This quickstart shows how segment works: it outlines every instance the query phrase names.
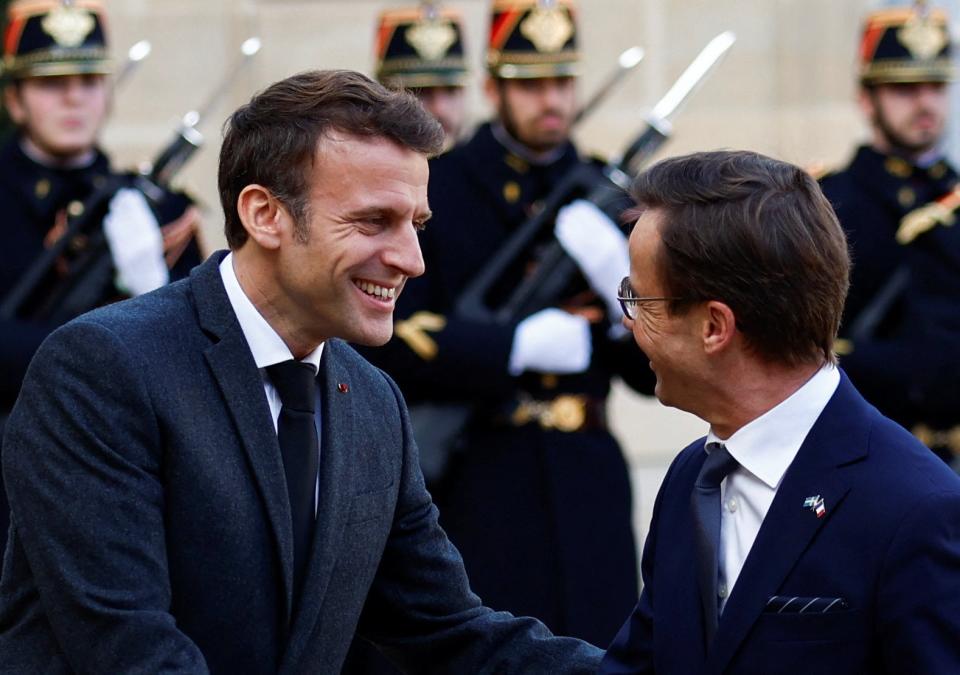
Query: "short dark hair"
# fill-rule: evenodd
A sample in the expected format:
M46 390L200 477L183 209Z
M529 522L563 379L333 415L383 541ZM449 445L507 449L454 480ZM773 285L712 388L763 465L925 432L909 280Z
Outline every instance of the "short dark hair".
M848 288L850 261L845 237L832 208L813 178L797 166L743 150L695 153L662 161L635 179L631 192L641 209L649 208L660 212L659 232L662 242L654 261L666 295L684 299L670 302L669 312L684 313L697 301L718 300L728 305L735 315L737 327L755 353L771 361L792 366L814 362L836 362L833 349Z
M300 236L304 237L308 200L308 180L319 141L324 135L334 131L360 137L383 137L411 150L431 157L442 149L444 134L440 125L410 93L388 89L359 73L345 70L305 71L275 83L256 95L232 114L226 123L219 161L218 185L225 218L225 235L231 249L237 249L245 243L247 235L237 212L237 199L246 185L259 184L268 189L289 208Z

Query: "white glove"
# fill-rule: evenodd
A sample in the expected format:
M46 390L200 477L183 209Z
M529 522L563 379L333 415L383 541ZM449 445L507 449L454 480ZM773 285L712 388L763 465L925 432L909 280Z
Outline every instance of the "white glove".
M629 273L629 259L627 239L616 225L593 203L580 199L560 209L556 221L554 234L565 251L576 263L592 288L603 300L611 317L619 317L621 311L617 296L619 284L623 277Z
M592 348L589 322L586 318L554 308L548 308L531 315L519 323L515 331L508 368L511 375L518 375L525 371L562 374L584 372L590 364Z
M117 274L115 282L119 289L134 296L148 292L166 284L169 280L169 273L164 259L163 240L159 225L143 194L138 190L131 188L121 188L111 200L103 224L104 231Z

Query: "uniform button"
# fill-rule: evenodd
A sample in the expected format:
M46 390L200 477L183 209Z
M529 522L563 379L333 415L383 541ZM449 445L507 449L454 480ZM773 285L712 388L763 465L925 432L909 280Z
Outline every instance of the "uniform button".
M738 507L738 501L735 497L727 500L727 507L728 511L732 513L736 511Z
M557 376L553 374L544 374L541 378L541 384L543 388L549 390L556 389L559 383L559 380Z
M726 584L721 584L718 588L718 595L721 599L725 599L727 597L728 591Z
M49 193L51 188L51 182L45 178L38 181L35 186L35 195L38 199L42 199L46 197Z
M73 200L68 204L67 209L68 214L73 217L78 217L82 215L84 211L84 206L82 202L78 200Z
M69 243L70 249L74 252L78 252L82 251L86 248L88 244L88 239L86 235L78 234L71 239Z
M898 190L897 197L898 201L903 208L911 208L916 202L917 197L915 192L912 188L904 186Z

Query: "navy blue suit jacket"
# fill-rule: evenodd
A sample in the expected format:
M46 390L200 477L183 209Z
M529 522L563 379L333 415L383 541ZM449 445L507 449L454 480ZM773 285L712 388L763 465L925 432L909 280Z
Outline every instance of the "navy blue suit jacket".
M655 673L659 675L815 673L819 675L863 673L921 673L928 675L960 673L960 479L902 428L877 413L844 377L787 471L720 618L714 643L705 645L690 502L693 484L705 457L702 439L687 447L672 464L658 495L642 562L644 589L637 607L612 644L601 668L602 673ZM825 614L772 611L766 603L773 596L842 598L847 606ZM820 517L804 504L807 496L821 495L826 512Z
M380 645L396 662L412 672L594 672L602 652L577 641L552 637L540 623L488 610L470 590L460 557L437 524L437 512L425 490L404 402L392 381L339 340L327 341L320 368L322 434L318 516L303 596L294 602L291 518L280 452L259 373L224 290L217 267L221 254L195 270L190 279L83 316L52 334L34 359L6 431L3 465L12 513L11 537L0 585L0 673L195 673L337 673L355 632Z

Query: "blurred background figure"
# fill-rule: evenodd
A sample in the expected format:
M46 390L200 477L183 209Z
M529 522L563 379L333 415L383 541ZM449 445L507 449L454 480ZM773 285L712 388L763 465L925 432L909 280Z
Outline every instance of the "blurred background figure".
M130 181L117 183L117 189L106 192L116 175L106 154L98 147L98 139L111 105L110 73L115 69L109 54L104 7L99 0L19 0L10 4L4 39L4 103L15 129L0 145L0 203L4 208L0 226L0 336L0 428L12 407L31 357L47 334L68 317L49 305L53 298L78 289L94 301L86 309L127 296L141 294L186 274L202 258L194 238L200 215L186 196L169 192L152 195L150 201ZM106 233L104 276L93 270L94 239L86 232L73 236L23 306L13 307L10 300L40 264L40 260L79 219L95 219L94 229ZM7 512L4 496L0 509L0 551L6 542Z
M460 13L450 8L440 7L440 3L427 1L416 7L385 10L379 15L376 42L376 80L388 87L409 89L420 99L424 106L442 125L446 134L448 149L463 135L467 117L465 87L469 80L469 71L464 50L464 32Z
M601 646L609 642L637 595L637 570L631 516L632 495L625 459L607 425L606 400L615 374L645 392L652 388L652 375L619 323L616 287L628 266L626 240L617 227L589 203L581 202L548 223L543 244L558 238L579 269L549 307L504 323L468 317L454 308L473 278L504 250L513 233L541 211L551 195L573 171L600 170L581 156L571 140L580 57L575 9L570 1L498 0L491 5L486 92L495 113L472 137L431 162L429 192L433 217L420 236L427 274L408 283L398 304L394 339L385 347L364 354L396 378L409 401L423 456L437 443L445 443L449 464L431 483L442 525L463 555L474 590L494 608L537 617L559 634L576 636ZM502 277L499 297L508 295L529 271L529 260L517 260ZM448 439L427 439L427 434L440 428L457 429Z
M957 172L944 156L944 140L950 108L947 85L955 75L946 13L919 1L912 6L889 8L870 13L865 19L860 48L859 103L871 130L870 142L859 147L847 168L820 181L847 234L854 264L841 334L846 340L842 365L865 397L893 419L910 429L942 458L960 468L960 262L960 228L952 227L959 202Z

